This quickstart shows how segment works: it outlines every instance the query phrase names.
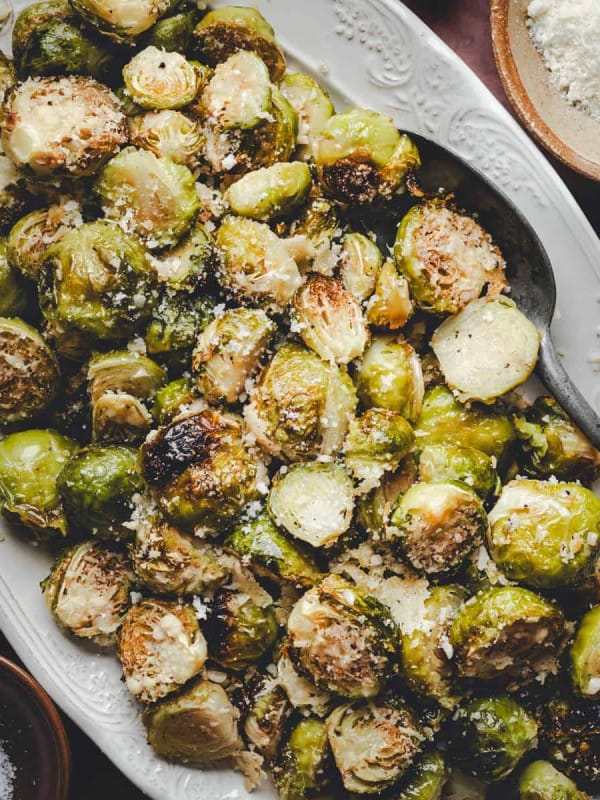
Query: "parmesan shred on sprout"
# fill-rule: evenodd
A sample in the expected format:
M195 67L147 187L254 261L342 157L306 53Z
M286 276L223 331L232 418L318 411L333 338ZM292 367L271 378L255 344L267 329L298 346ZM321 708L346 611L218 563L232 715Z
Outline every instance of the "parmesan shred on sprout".
M551 74L551 83L562 92L569 103L582 110L594 119L600 120L600 3L596 0L532 0L529 5L527 23L531 37Z

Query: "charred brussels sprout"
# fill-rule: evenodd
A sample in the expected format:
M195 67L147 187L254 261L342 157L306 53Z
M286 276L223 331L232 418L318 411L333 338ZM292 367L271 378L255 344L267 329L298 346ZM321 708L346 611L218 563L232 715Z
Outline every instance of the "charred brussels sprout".
M493 586L481 590L458 609L450 629L449 639L454 650L456 667L460 676L489 680L498 678L504 681L515 679L522 682L556 671L556 662L565 638L565 620L563 614L554 604L529 590L518 587Z
M206 116L217 123L224 130L235 129L240 130L253 129L265 119L271 109L272 89L268 70L265 64L255 52L241 51L234 54L216 67L202 93L201 106Z
M413 305L410 297L409 288L405 278L399 274L393 261L388 259L383 265L378 275L374 293L370 298L366 308L366 316L369 323L376 327L396 330L403 327L413 314Z
M212 275L216 262L216 254L212 239L207 229L203 224L196 222L189 233L185 236L177 246L161 253L153 258L153 262L160 278L166 285L167 289L173 292L186 292L193 295L193 301L198 299L198 290ZM208 297L204 297L204 301L208 301Z
M600 606L596 606L585 614L578 627L574 641L571 647L570 655L573 683L576 691L582 696L592 698L600 694Z
M298 145L298 152L301 157L307 159L312 156L314 142L331 116L336 112L329 97L323 88L311 77L302 73L288 72L281 81L280 86L281 91L297 113L299 118Z
M265 758L271 761L275 758L280 741L285 728L285 724L292 711L291 705L284 690L279 684L276 678L268 677L259 674L245 686L244 699L244 715L243 730L245 737L258 751Z
M282 784L281 797L293 797L284 788L293 776L293 782L301 792L326 788L331 776L332 756L325 722L312 716L299 721L292 730L284 747L274 771L276 784Z
M0 428L33 419L46 410L58 393L60 382L58 363L54 355L38 332L32 327L18 318L0 318Z
M231 185L227 191L225 197L233 213L239 216L246 217L262 222L266 222L292 212L305 201L310 190L312 181L309 167L301 162L280 162L271 166L250 172Z
M128 608L133 577L125 556L118 551L96 542L84 542L65 551L55 563L50 574L42 584L46 604L57 622L61 627L78 637L90 640L101 646L112 646L116 641L116 635Z
M247 594L225 590L217 594L212 604L209 626L210 658L225 668L241 672L256 663L267 654L274 644L277 637L278 626L273 605L261 606Z
M167 365L169 369L188 369L193 349L198 336L210 322L215 302L211 297L207 297L186 291L175 291L167 288L160 296L144 336L147 352Z
M514 480L507 484L490 514L491 530L489 536L490 553L500 568L510 579L534 588L545 589L567 588L582 583L591 575L600 544L600 500L589 490L577 484L526 480Z
M68 0L41 0L43 1L30 4L17 15L12 32L12 48L13 56L18 64L32 34L54 19L69 21L73 21L75 17L73 10Z
M461 446L457 444L433 444L423 448L418 457L419 467L419 477L421 481L448 481L453 482L458 481L467 485L484 501L498 494L501 486L500 480L491 457L473 447Z
M23 176L10 159L0 153L0 233L5 234L21 215L25 213L28 203Z
M310 197L306 205L297 213L295 218L290 224L288 230L289 235L288 246L292 246L295 241L299 244L298 262L302 264L303 268L312 264L315 271L319 271L325 274L330 274L333 268L331 261L331 246L334 240L340 236L342 224L337 203L320 196ZM321 258L325 260L325 265L320 267Z
M418 418L421 411L424 393L424 381L419 357L411 345L402 339L390 336L379 336L374 338L364 355L357 371L355 380L359 399L367 407L375 406L398 412L410 422L414 422Z
M128 97L140 107L154 110L171 109L178 109L188 105L194 100L200 88L200 78L192 63L179 53L165 51L153 46L148 46L134 56L123 69L123 77Z
M538 727L536 722L521 705L508 696L476 698L457 710L452 718L449 734L449 745L452 758L469 774L486 781L494 782L502 780L511 774L526 753L536 746Z
M570 776L576 779L582 779L592 784L600 780L600 704L587 700L579 700L575 698L557 698L549 701L541 710L540 731L541 744L550 759Z
M355 586L336 575L329 575L316 587L308 591L295 605L288 619L288 631L290 639L290 656L301 672L313 680L316 686L348 698L374 697L380 693L397 669L399 633L387 608Z
M441 800L444 788L447 784L450 776L450 771L441 753L437 750L430 750L421 757L408 775L403 779L398 787L393 792L394 800Z
M119 43L132 43L135 37L151 28L157 20L165 14L176 4L176 0L137 0L133 4L125 0L71 0L71 4L77 13L94 28L104 35Z
M154 702L176 690L199 672L206 661L207 651L206 642L199 628L194 608L180 603L151 599L140 602L130 608L125 617L119 633L119 655L127 687L134 696L144 702Z
M131 142L134 146L150 151L158 158L168 157L176 163L191 167L197 164L204 141L203 135L199 123L191 119L181 112L173 110L161 110L131 117L128 122Z
M375 243L365 235L353 232L345 235L342 241L342 253L340 261L340 276L346 289L354 295L361 302L368 299L374 293L381 268L383 264L383 255Z
M392 120L374 111L359 109L354 109L332 116L325 124L313 145L313 151L321 182L327 191L337 199L349 203L370 203L379 198L388 198L400 188L410 171L421 165L417 148L405 134L400 134Z
M508 285L504 274L505 264L502 255L487 232L470 217L462 215L442 205L433 202L414 206L403 219L399 227L394 248L394 257L397 265L408 281L414 303L419 308L439 314L457 312L469 302L478 298L485 292L489 294L499 294Z
M338 706L327 719L327 731L334 758L346 790L360 794L379 794L402 778L412 766L421 748L424 736L415 714L400 698L388 701L360 701Z
M187 53L192 42L193 32L196 20L196 12L192 10L184 11L159 20L144 35L142 41L147 46L153 46L162 51Z
M137 454L134 450L119 446L87 447L72 456L61 471L57 484L70 525L76 530L80 529L103 538L118 539L130 535L122 523L129 519L132 509L131 503L133 495L142 489L142 480L137 468Z
M142 446L142 462L144 477L157 492L159 504L173 523L199 535L219 533L234 522L248 503L258 500L266 487L266 472L263 464L257 460L244 441L241 422L237 417L220 413L215 410L207 409L198 413L180 417L158 431Z
M52 536L60 538L67 534L67 525L57 486L58 475L69 458L77 449L77 443L53 431L35 429L9 435L0 441L0 506L3 514L9 520L31 529L38 536Z
M168 158L158 158L150 151L129 147L123 150L104 167L95 184L95 189L107 218L118 221L144 240L150 249L174 246L190 228L200 208L200 201L196 193L193 175L185 166L178 164Z
M395 470L399 467L401 461L411 448L414 441L414 436L411 426L400 414L385 409L371 408L358 417L351 418L344 446L345 462L353 476L361 482L361 492L377 487L384 473Z
M106 87L90 78L72 76L68 77L29 79L9 90L5 101L2 134L2 146L6 154L17 167L24 168L43 177L66 175L91 175L127 141L126 121L117 98Z
M30 303L30 288L9 262L7 256L7 240L0 237L0 317L13 317L25 313Z
M401 497L392 515L388 535L414 568L431 575L455 571L472 551L482 542L488 528L487 518L481 502L476 493L464 484L441 482L415 484Z
M223 401L234 404L245 389L246 381L256 372L262 355L274 335L275 325L262 310L238 308L225 311L223 315L216 318L199 334L193 356L192 365L195 382L202 395L210 402Z
M578 790L574 782L559 771L547 761L537 760L528 765L520 775L518 783L519 800L588 800L588 795Z
M197 398L192 382L189 378L183 377L170 382L158 390L152 412L152 417L161 425L165 425L169 421L186 406L195 401Z
M385 538L390 515L398 500L417 480L417 468L416 461L413 455L409 453L402 461L398 469L392 473L385 473L381 479L378 486L366 495L360 496L358 508L357 521L359 526L377 540Z
M283 653L277 661L277 681L284 690L292 706L304 716L312 713L322 719L327 716L334 702L334 698L329 692L317 688L313 681L307 678L305 674L300 674L286 651L287 641L283 645Z

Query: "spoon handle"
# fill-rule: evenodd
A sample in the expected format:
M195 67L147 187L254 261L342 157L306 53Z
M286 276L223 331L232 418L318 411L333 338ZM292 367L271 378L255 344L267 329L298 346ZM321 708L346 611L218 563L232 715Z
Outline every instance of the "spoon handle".
M600 418L575 386L565 370L551 338L550 331L546 328L541 342L537 373L544 384L564 410L597 449L600 449Z

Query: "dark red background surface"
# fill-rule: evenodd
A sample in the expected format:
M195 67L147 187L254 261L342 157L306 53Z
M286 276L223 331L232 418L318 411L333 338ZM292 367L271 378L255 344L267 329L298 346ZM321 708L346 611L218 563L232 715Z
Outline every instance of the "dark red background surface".
M491 46L488 14L489 8L488 0L405 0L406 4L416 13L454 49L479 76L506 107L511 109L503 91L496 71ZM70 795L70 800L144 800L145 796L129 783L83 733L67 719L64 719L71 743L73 768ZM597 232L600 233L600 186L555 163L559 172L574 194ZM0 634L0 654L15 657L5 640Z

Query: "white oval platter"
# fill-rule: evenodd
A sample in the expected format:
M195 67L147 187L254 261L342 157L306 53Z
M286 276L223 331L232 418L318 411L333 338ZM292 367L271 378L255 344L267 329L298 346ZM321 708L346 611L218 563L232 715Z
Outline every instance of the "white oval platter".
M273 26L288 54L298 67L312 73L328 87L339 107L348 104L370 107L393 116L399 126L414 130L454 149L504 190L534 226L553 263L558 285L558 311L552 330L566 368L588 400L600 411L600 382L597 372L600 361L600 242L568 190L534 144L467 66L398 0L255 0L241 4L257 6ZM170 765L155 757L146 742L138 706L126 692L115 656L93 653L59 633L44 605L38 584L50 569L48 557L11 533L5 525L0 542L0 627L26 665L58 704L141 790L155 800L239 800L248 796L241 777L229 771L201 771ZM257 800L274 797L268 784L251 795ZM9 35L5 31L0 43L7 50ZM17 0L16 11L29 3ZM219 0L211 5L226 5Z

